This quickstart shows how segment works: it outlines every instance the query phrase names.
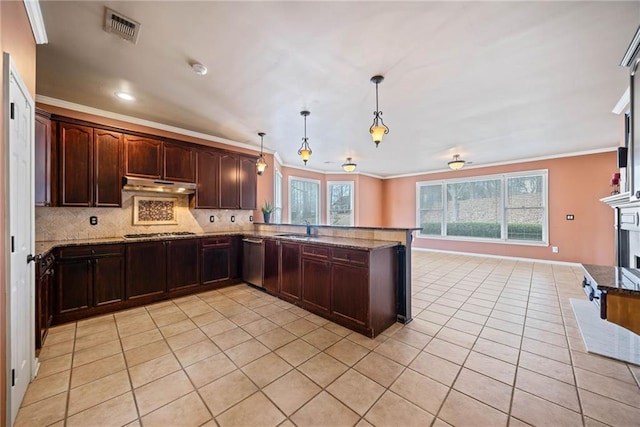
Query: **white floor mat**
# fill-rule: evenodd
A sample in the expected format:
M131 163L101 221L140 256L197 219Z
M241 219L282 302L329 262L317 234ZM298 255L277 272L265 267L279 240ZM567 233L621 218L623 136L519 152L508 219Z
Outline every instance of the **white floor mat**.
M571 304L584 342L588 352L597 354L635 364L640 365L640 336L622 327L599 318L599 310L594 304L588 301L575 299L570 299Z

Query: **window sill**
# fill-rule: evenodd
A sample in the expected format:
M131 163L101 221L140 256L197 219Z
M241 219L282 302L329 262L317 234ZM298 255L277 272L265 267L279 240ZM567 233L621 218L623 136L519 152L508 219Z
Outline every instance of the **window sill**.
M550 243L546 242L520 241L510 240L487 239L466 237L458 236L452 237L440 236L436 236L422 235L416 232L416 239L434 240L449 241L456 242L479 243L502 244L510 245L527 246L531 246L548 247Z

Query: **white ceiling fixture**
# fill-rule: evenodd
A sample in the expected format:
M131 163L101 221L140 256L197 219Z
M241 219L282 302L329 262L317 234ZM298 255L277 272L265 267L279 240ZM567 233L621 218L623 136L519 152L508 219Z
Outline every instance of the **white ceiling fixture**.
M125 40L135 44L137 43L140 32L140 23L117 12L109 8L105 8L105 17L104 30L120 37Z
M208 70L206 66L200 63L193 63L191 66L194 72L199 75L203 76L207 74L208 72Z
M440 2L294 2L145 1L107 2L121 13L145 23L145 33L134 46L106 36L96 19L104 18L104 2L70 1L40 1L49 43L37 46L36 94L92 108L121 114L251 146L258 153L256 130L269 128L269 149L280 153L283 166L299 165L299 124L294 118L303 106L322 120L310 120L308 132L323 149L314 151L313 167L326 173L336 171L336 165L323 162L345 158L345 153L367 153L367 163L358 164L357 171L385 177L443 170L453 154L450 147L464 147L464 153L473 153L474 165L503 164L534 158L549 158L608 149L619 144L621 120L610 111L629 84L628 70L618 65L638 26L640 2L613 1L601 2ZM375 91L368 79L376 70L386 78L380 87L380 106L392 131L375 151L366 133L375 103ZM184 69L193 60L215 68L215 78L196 78ZM124 88L138 98L135 103L124 104L113 96L104 96L104 88ZM367 36L372 26L376 28L376 44Z
M345 163L342 164L342 167L345 172L354 172L357 166L352 160L352 157L347 157Z
M135 97L132 95L126 92L121 91L117 91L113 94L117 97L122 100L129 101L135 101Z
M458 170L464 167L467 161L460 159L460 154L456 154L453 156L453 160L449 161L448 164L449 168L453 170Z

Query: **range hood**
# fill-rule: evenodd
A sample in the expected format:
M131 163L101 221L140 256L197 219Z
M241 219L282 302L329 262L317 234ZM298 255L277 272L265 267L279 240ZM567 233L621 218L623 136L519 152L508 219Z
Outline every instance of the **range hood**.
M163 193L186 194L194 194L196 189L196 184L194 183L175 182L171 181L149 179L125 176L123 179L123 191L130 191L155 192Z

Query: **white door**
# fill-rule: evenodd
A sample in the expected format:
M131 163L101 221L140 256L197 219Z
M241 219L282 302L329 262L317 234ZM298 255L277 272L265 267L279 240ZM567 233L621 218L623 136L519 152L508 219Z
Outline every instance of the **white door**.
M28 257L33 253L34 241L33 172L32 168L34 121L33 101L9 56L5 53L4 92L9 98L5 105L5 123L9 129L8 184L9 246L8 251L10 258L8 274L10 293L7 306L9 323L7 332L8 340L7 351L10 356L8 379L11 390L9 394L10 402L10 425L13 424L27 387L32 378L35 351L34 320L34 262L28 262Z

